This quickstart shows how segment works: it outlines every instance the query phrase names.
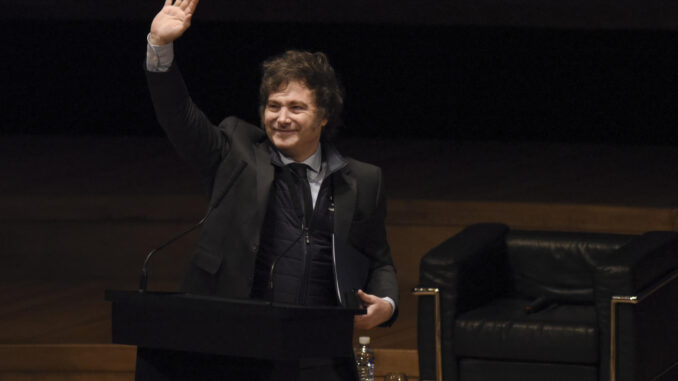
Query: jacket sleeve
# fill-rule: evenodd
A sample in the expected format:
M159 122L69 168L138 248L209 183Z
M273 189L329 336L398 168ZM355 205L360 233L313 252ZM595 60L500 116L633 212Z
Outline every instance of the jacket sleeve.
M351 231L352 243L371 258L371 263L365 292L381 297L389 297L395 302L396 308L390 320L381 325L390 326L396 320L398 313L399 291L395 268L393 263L389 246L387 240L385 223L386 213L386 200L383 189L382 175L380 168L372 167L378 172L368 177L376 180L373 187L364 185L362 197L371 199L371 211L366 214L360 213L361 206L358 206L358 212L352 222Z
M167 72L153 72L146 70L147 82L157 119L167 135L170 141L180 155L195 165L204 175L211 177L225 152L228 148L228 140L219 128L212 124L204 114L192 101L177 65L173 64Z

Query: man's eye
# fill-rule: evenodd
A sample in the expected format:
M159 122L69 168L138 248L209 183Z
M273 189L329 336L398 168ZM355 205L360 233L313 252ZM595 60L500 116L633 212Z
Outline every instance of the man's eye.
M279 109L279 105L273 104L268 104L267 107L269 110L277 110Z

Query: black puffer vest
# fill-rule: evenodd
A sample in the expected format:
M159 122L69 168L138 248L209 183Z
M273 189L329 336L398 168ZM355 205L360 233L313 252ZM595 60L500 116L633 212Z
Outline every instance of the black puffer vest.
M252 292L253 298L303 305L338 305L335 289L331 237L332 229L331 225L333 216L330 210L332 189L330 177L324 180L320 189L308 232L303 227L303 213L299 214L299 207L303 208L303 202L298 203L297 197L301 200L302 194L296 188L298 180L293 175L294 183L284 180L283 168L276 166L275 174L262 231L259 253L257 257Z

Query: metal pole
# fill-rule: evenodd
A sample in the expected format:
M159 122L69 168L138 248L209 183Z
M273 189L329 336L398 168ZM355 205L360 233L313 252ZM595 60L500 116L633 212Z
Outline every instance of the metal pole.
M434 296L434 314L435 336L435 345L436 357L435 361L436 365L435 369L436 377L436 381L443 381L442 374L442 346L441 331L440 308L440 293L438 288L432 288L416 287L412 289L412 294L416 296Z

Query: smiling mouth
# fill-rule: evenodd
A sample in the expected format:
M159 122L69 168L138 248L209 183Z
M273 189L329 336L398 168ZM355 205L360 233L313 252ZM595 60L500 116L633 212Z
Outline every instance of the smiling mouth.
M279 133L292 133L297 132L297 130L291 129L279 129L273 128L273 131Z

